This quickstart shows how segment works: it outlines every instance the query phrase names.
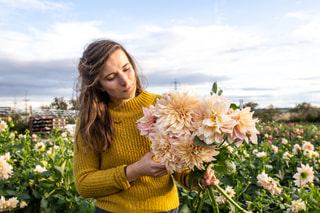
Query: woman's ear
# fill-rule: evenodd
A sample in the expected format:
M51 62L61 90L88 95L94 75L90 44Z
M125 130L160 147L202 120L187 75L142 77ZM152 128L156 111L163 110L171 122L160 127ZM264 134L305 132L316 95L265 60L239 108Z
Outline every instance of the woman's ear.
M99 82L96 86L96 89L100 90L101 92L105 92L105 90L100 84Z

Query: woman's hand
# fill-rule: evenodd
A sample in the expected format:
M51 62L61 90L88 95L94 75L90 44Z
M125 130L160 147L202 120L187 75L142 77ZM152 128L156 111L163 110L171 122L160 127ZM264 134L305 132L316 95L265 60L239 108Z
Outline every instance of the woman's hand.
M149 152L138 161L128 166L127 165L126 174L127 178L129 182L133 181L142 176L160 177L165 175L169 173L164 165L154 160L154 156L153 152Z
M214 170L210 168L212 167L210 166L209 165L205 173L205 174L200 181L201 186L204 188L208 186L213 186L218 185L220 181L217 179L216 178L214 174ZM197 183L193 183L191 187L192 190L199 191L199 187ZM188 185L188 177L187 175L186 182Z

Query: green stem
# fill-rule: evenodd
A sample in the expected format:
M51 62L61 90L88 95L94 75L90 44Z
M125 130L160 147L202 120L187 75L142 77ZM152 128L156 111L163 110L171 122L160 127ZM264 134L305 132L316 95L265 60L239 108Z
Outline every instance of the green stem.
M215 197L213 193L213 186L208 186L209 196L209 198L211 202L213 208L213 212L215 213L219 213L219 210L218 205L216 201Z
M249 213L241 207L231 198L229 196L219 185L217 185L215 186L218 191L231 203L241 212L245 213Z
M200 197L201 197L200 203L198 208L197 213L201 213L202 207L205 201L206 197L206 191L205 190L201 190L200 192L199 190L199 195L201 193Z
M197 204L200 196L200 192L199 191L196 195L195 199L194 200L192 212L195 212L197 208Z

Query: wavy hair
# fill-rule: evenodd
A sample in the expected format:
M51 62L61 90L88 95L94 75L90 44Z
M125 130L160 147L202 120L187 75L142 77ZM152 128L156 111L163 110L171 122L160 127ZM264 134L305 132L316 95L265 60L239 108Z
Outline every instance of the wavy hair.
M80 135L85 147L86 148L90 148L92 151L101 152L107 151L111 144L114 132L114 122L110 114L108 107L108 103L110 100L109 95L105 92L100 90L99 79L100 75L105 63L109 57L115 50L120 49L125 53L135 72L136 82L136 87L137 91L143 90L140 79L137 73L137 68L134 60L121 44L111 40L99 39L89 44L84 51L78 65L79 76L78 79L78 92L80 92L79 99L80 108L78 126L75 136L76 140L78 140Z

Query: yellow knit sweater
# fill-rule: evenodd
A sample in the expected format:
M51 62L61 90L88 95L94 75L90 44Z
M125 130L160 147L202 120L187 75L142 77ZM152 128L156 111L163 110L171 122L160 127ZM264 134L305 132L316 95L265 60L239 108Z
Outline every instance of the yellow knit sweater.
M95 198L97 207L113 212L159 212L168 211L179 206L179 200L176 186L170 174L157 178L148 176L144 176L136 180L131 184L128 181L125 174L124 167L141 159L147 152L151 151L150 142L148 138L141 136L137 127L136 121L143 116L142 107L148 107L155 104L157 100L161 96L142 91L136 98L120 106L117 104L109 104L110 112L115 122L115 128L114 137L110 148L107 152L101 153L84 153L83 148L77 149L76 143L74 147L74 176L77 189L80 195L85 198ZM181 173L175 173L174 177L181 185L185 185L184 178L187 174L189 170L185 170ZM82 147L82 143L81 138L75 142Z

